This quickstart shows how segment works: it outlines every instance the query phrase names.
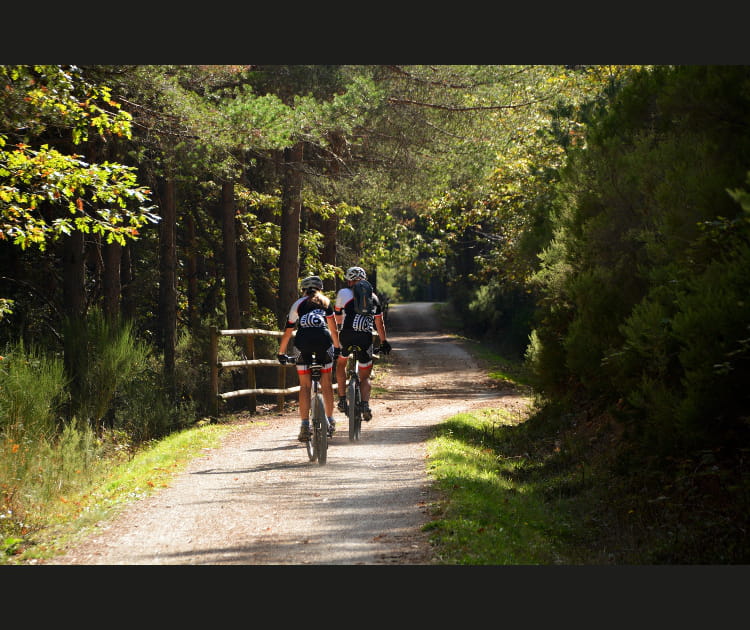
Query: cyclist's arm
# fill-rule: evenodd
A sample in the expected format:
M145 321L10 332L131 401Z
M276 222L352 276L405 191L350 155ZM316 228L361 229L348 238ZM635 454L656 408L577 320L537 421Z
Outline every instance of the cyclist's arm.
M334 347L339 348L341 347L336 319L334 314L326 318L327 325L331 335Z
M295 301L290 308L287 317L286 327L280 341L279 354L286 354L286 350L293 331L296 326L299 319L299 305L307 299L303 296Z
M385 327L383 319L382 314L378 314L374 316L374 321L375 325L381 344L387 339L386 334Z
M287 326L283 332L279 345L279 354L286 354L286 350L293 331L295 326L295 324L291 322L287 322Z
M348 301L351 300L351 290L343 288L337 292L334 308L335 317L337 326L341 331L346 315L345 307Z
M373 297L376 308L374 316L374 322L376 330L378 334L381 346L387 339L383 315L382 305L377 294L373 293Z
M332 341L335 348L340 348L340 343L338 331L337 322L335 315L335 309L333 304L329 304L328 308L326 310L326 324L331 335Z

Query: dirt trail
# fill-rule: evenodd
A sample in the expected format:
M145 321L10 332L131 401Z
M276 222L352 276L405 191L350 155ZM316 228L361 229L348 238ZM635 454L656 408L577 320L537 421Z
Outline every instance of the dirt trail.
M383 362L391 368L374 383L388 391L372 395L373 421L363 424L360 442L349 443L346 419L337 411L338 430L329 446L328 463L324 466L309 462L303 445L297 441L298 419L295 409L281 414L258 415L225 438L221 446L194 460L169 486L130 505L77 546L44 564L138 565L197 564L429 564L434 561L426 534L419 530L429 519L429 503L434 500L425 468L425 443L433 426L458 412L485 406L505 406L520 411L527 402L516 394L493 388L460 341L440 331L430 303L393 304L389 317L389 339L394 350Z

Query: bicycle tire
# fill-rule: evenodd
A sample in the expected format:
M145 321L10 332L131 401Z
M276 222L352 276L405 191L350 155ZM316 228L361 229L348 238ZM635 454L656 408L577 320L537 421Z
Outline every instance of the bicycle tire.
M305 443L306 448L308 457L310 461L315 461L317 454L315 446L315 443L313 431L311 431Z
M360 437L361 425L361 410L358 403L361 399L359 385L355 378L351 378L347 390L348 419L349 427L349 441L358 441Z
M327 461L327 449L328 445L327 422L322 394L318 393L314 395L312 408L313 414L313 437L315 457L320 465L324 465Z

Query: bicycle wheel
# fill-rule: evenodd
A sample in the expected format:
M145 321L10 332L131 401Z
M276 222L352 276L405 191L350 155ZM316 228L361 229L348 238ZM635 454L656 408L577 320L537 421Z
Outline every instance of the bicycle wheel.
M322 394L315 394L312 402L313 420L313 437L315 457L320 465L324 465L327 460L327 448L328 444L327 425L327 421Z
M305 443L306 448L309 460L314 461L317 456L317 451L315 446L314 425L311 429L309 436Z
M349 441L358 441L360 436L361 422L361 411L359 404L361 398L360 393L359 384L355 378L351 378L347 390L348 419L349 429Z

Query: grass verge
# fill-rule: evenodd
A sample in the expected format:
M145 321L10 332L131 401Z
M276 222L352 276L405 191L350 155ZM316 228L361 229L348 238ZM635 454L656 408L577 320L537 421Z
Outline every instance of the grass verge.
M551 564L565 563L567 559L561 553L561 539L571 528L565 515L540 498L540 481L533 476L534 460L509 445L519 421L500 409L488 409L477 412L460 414L444 422L428 445L429 460L428 469L444 498L438 508L439 517L426 527L440 563L445 564L498 565Z
M217 446L224 435L237 427L231 424L208 424L178 432L141 449L126 461L115 460L104 461L89 483L71 496L61 495L34 514L27 514L27 524L22 536L7 536L0 540L0 564L32 564L58 554L65 548L86 536L95 524L114 515L132 501L148 495L158 488L168 486L171 479L204 450Z
M746 451L698 452L678 459L646 457L628 443L622 423L611 413L601 410L564 408L536 399L526 418L511 417L502 409L486 409L449 418L439 426L428 444L428 469L442 498L434 504L433 521L426 525L438 564L477 565L706 565L747 564L750 559L750 544L746 535L750 510L750 478ZM518 390L530 395L522 367L477 342L467 344L476 357L482 360L492 378L517 386Z

